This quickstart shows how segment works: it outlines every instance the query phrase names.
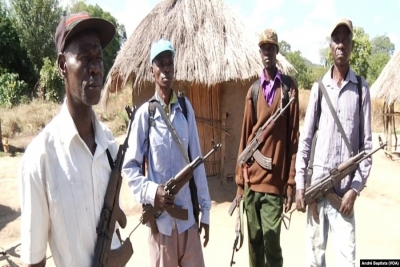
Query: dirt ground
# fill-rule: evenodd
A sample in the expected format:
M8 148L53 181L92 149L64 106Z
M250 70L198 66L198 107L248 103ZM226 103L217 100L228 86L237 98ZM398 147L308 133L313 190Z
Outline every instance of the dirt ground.
M360 259L400 259L400 163L387 159L383 151L380 151L373 156L373 167L366 187L355 205L357 250L356 255L356 266L359 266ZM0 157L0 267L7 266L22 266L19 259L20 239L20 213L17 174L20 156L14 157ZM206 266L216 267L223 266L229 266L232 253L232 248L235 237L235 218L229 216L227 212L231 201L235 195L235 183L222 181L217 177L209 177L208 181L213 204L211 212L210 241L207 247L203 250ZM305 240L306 218L305 214L294 211L289 231L282 227L281 241L285 267L305 266ZM147 241L149 231L147 227L141 225L131 236L134 252L127 266L149 266L149 255ZM122 230L122 237L126 238L139 221L140 213L140 208L134 201L125 183L121 192L121 204L128 217L128 223L127 228ZM235 255L235 266L239 267L248 266L247 238L245 238L243 247ZM334 266L334 258L332 248L332 239L329 240L327 251L327 258L328 266ZM47 266L54 266L50 249L47 253ZM377 146L378 137L374 134L374 142ZM10 140L11 145L14 140Z

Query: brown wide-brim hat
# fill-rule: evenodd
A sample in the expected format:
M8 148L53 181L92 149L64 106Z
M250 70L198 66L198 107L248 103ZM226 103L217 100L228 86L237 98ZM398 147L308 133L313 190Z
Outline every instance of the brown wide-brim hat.
M56 48L57 54L64 52L65 46L75 35L81 32L88 30L94 30L99 34L100 40L101 45L103 49L111 42L115 35L116 31L114 24L104 19L100 18L92 17L86 12L82 12L80 13L72 14L68 16L63 16L58 26L55 34L55 38Z

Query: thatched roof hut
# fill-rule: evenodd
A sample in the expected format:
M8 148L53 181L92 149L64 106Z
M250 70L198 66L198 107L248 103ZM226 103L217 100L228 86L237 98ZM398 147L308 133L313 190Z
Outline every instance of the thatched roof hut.
M388 105L395 103L400 103L400 70L399 72L400 66L400 51L393 55L382 71L377 79L371 87L370 92L371 90L371 96L375 98L379 98L384 100Z
M136 105L147 100L154 92L153 79L149 73L150 63L149 59L151 43L163 38L171 41L176 51L175 58L175 77L174 88L184 91L190 100L196 112L196 116L203 153L210 149L210 138L222 142L224 149L206 164L206 168L209 175L218 174L224 169L230 169L221 175L228 176L234 169L237 153L237 147L240 136L241 121L243 114L244 97L253 80L258 77L263 67L261 63L257 45L258 41L255 31L249 28L220 0L163 0L145 17L121 49L107 78L105 88L105 100L109 92L115 92L129 86L133 89L133 101ZM284 74L294 69L282 55L278 55L278 66ZM230 137L234 147L228 149L224 144ZM226 159L232 162L226 167Z
M371 97L375 98L384 99L383 116L383 121L386 135L388 143L387 148L388 152L392 151L393 146L396 150L397 145L397 141L395 121L395 117L400 115L399 111L395 112L395 104L400 102L400 71L399 73L400 65L400 51L393 55L382 71L377 79L371 87ZM394 134L395 142L396 143L392 144L392 134Z

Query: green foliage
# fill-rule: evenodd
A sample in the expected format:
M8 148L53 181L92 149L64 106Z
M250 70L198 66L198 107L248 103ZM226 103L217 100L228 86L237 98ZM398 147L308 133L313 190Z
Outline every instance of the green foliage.
M22 48L16 29L13 27L12 22L9 16L9 13L4 3L0 2L0 51L4 51L0 55L0 75L6 73L18 73L21 80L23 80L32 88L35 84L33 66L29 59L28 59L26 50Z
M310 80L309 73L309 68L306 63L306 61L302 56L300 51L296 51L294 52L287 52L286 54L286 58L294 67L297 71L297 73L292 73L292 77L297 81L297 84L299 88L310 88L310 84L312 85L313 80Z
M372 54L369 59L368 64L369 62L369 67L367 79L369 85L371 86L376 80L387 63L390 59L390 55L383 53L380 53L376 54Z
M6 73L0 76L0 105L10 108L16 105L18 105L25 91L26 91L27 85L24 81L19 80L18 74L14 73Z
M124 25L118 23L116 19L109 12L105 11L99 6L96 4L95 6L91 5L87 5L84 1L79 1L71 8L70 12L75 13L79 12L86 11L93 17L99 17L107 20L111 22L115 25L117 30L116 34L114 38L106 48L103 52L104 74L104 78L106 77L113 64L116 57L122 45L127 39Z
M284 57L289 52L291 52L291 45L284 40L283 40L279 42L279 51Z
M381 35L376 37L371 40L371 54L378 54L383 53L388 55L391 56L393 55L395 49L395 45L390 41L390 38L385 35Z
M59 22L61 13L57 0L9 0L13 9L14 17L13 23L17 31L23 48L26 49L29 58L34 66L36 77L37 80L39 72L43 65L43 59L46 57L55 57L55 47L54 38L55 30Z
M43 61L44 63L42 68L40 74L39 96L49 101L54 102L61 102L64 96L64 90L63 81L59 74L56 62L52 61L46 57Z
M369 39L369 35L365 33L365 31L361 28L355 27L354 30L354 38L353 36L354 45L350 61L351 66L355 73L364 77L367 77L369 64L368 61L369 57L371 54L371 45Z
M309 87L306 87L306 89L311 89L313 83L317 81L328 71L329 67L321 66L313 66L309 68L309 72L308 73L309 79L311 83Z
M372 85L376 80L394 52L395 46L386 35L374 37L371 41L371 54L368 60L369 67L367 79L369 85Z

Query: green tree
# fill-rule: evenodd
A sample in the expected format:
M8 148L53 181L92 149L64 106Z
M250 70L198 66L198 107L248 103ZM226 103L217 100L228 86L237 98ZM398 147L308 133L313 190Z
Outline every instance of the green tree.
M369 35L364 32L363 28L355 27L354 30L354 38L353 36L354 45L350 61L351 66L355 73L364 77L367 77L369 64L368 61L371 54L371 44L369 40Z
M378 54L383 53L388 55L391 56L393 55L395 49L395 45L391 42L389 37L385 35L381 35L376 37L371 40L371 54Z
M93 17L99 17L107 20L111 22L115 25L117 30L115 37L103 52L104 56L103 60L105 73L105 78L111 68L118 53L122 44L127 40L125 28L123 24L118 23L117 19L112 16L109 12L103 10L100 6L96 5L88 5L83 1L78 1L75 5L71 7L70 12L75 13L79 12L86 11Z
M14 15L14 20L13 21L18 33L23 48L26 49L29 58L33 64L35 69L36 79L38 78L39 71L43 65L43 58L48 57L55 57L54 33L60 19L61 11L57 0L10 0Z
M381 35L376 37L371 40L371 54L368 61L369 67L367 79L369 85L372 85L378 77L385 66L390 59L394 52L395 46L390 40L390 38L385 35Z
M23 97L24 94L23 94L26 90L27 84L23 81L19 80L18 74L14 73L6 73L2 75L0 75L0 106L5 106L9 108L18 105Z
M13 26L7 8L3 2L0 2L0 51L4 51L0 55L0 74L11 73L18 73L20 79L26 82L30 87L34 87L35 83L34 75L33 66L29 59L28 59L26 50L21 47L21 44L16 30Z
M40 72L40 82L38 88L38 94L40 98L53 102L61 102L65 94L64 86L64 82L59 73L58 67L56 61L57 60L52 60L48 58L44 58L44 64Z
M309 72L309 68L306 63L306 59L302 56L300 51L295 51L293 52L287 52L285 57L294 67L297 71L297 73L291 73L292 77L296 79L299 88L305 88L309 89L310 87L310 82L312 85L312 81L310 79Z
M369 85L371 86L376 80L380 74L387 63L390 59L390 56L385 53L379 53L377 54L372 54L369 59L369 66L367 80Z
M284 56L286 56L286 53L291 52L291 45L284 40L283 40L279 42L279 52Z

